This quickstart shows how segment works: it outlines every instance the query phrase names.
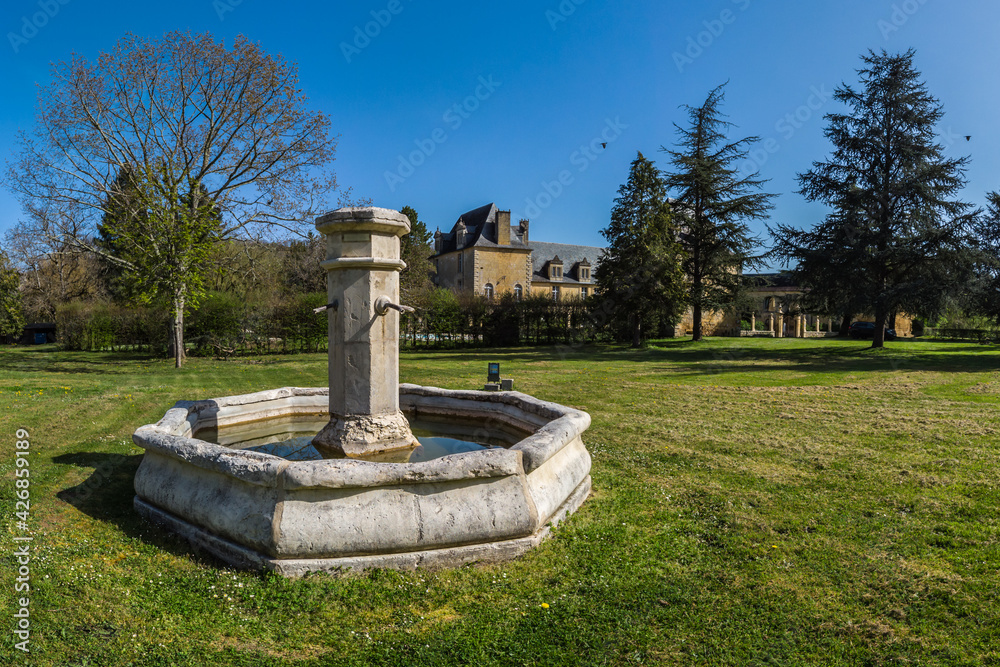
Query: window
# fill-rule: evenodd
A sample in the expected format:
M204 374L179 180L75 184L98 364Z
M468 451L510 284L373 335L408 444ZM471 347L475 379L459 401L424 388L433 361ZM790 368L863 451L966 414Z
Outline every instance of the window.
M493 285L488 283L484 288L484 295L487 300L492 300L494 295L494 289Z
M587 298L588 296L588 288L586 287L582 287L581 290L581 297L583 298Z
M563 277L562 276L562 267L554 267L554 277L559 278Z
M560 288L557 286L553 286L552 289L552 297L554 301L559 301Z
M463 270L463 255L459 253L458 258L458 271L460 274Z
M519 284L515 284L514 289L514 297L516 301L521 301L523 296L523 287Z
M590 281L590 268L581 268L581 281L588 282Z

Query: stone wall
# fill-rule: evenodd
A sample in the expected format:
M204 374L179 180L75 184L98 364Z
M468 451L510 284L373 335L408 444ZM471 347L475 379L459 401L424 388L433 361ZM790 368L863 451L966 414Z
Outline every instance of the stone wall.
M522 294L528 294L531 283L530 278L530 259L526 262L525 257L530 258L530 251L525 249L503 248L476 248L474 252L475 276L473 287L476 294L483 294L484 287L488 284L492 285L496 295L514 291L514 286L519 283L522 288Z

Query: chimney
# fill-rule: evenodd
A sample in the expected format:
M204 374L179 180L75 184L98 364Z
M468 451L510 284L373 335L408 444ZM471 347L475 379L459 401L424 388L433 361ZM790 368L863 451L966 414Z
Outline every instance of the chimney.
M521 240L523 244L528 245L529 241L528 233L529 227L529 221L526 219L521 219L519 223L519 229Z
M510 230L511 211L498 211L496 218L497 244L503 246L509 246L511 242L510 237L511 228Z

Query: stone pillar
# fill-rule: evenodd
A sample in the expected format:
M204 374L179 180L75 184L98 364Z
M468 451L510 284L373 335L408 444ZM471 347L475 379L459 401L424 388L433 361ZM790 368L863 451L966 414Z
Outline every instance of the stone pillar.
M821 329L821 324L819 316L815 316L815 327L816 333L820 333Z
M777 322L777 338L783 338L784 334L785 318L783 312L779 311L776 318Z
M399 303L399 273L405 265L400 258L400 237L409 232L409 219L397 211L372 207L351 207L331 212L317 219L316 228L327 237L327 259L320 265L327 271L328 301L337 306L329 308L329 396L331 421L312 441L321 453L356 455L411 448L417 444L399 407L398 366L399 313L386 305Z
M828 317L827 322L827 332L828 334L832 333L832 318Z
M754 333L756 324L755 317L755 313L752 313L751 316L750 325L750 329L752 333L753 331Z
M796 316L795 324L796 328L795 337L799 338L803 337L803 316L800 314Z

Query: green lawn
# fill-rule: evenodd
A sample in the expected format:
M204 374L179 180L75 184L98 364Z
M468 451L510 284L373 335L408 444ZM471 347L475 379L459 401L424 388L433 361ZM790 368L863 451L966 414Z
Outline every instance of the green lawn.
M129 439L135 427L159 419L175 400L207 398L291 385L319 386L325 383L326 355L306 355L223 362L196 358L179 372L166 360L108 354L68 353L49 348L0 348L0 496L6 527L1 584L7 600L0 664L50 665L1000 665L1000 348L970 344L900 341L879 352L853 341L712 339L701 343L662 341L643 351L609 347L402 354L402 381L454 388L480 388L488 361L499 361L519 391L587 410L594 420L584 439L593 456L593 496L539 548L514 563L410 574L384 571L341 577L315 576L296 581L227 570L175 538L142 523L132 511L132 478L142 455ZM18 427L30 431L33 547L30 656L13 649L14 547L14 440Z

